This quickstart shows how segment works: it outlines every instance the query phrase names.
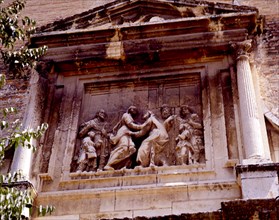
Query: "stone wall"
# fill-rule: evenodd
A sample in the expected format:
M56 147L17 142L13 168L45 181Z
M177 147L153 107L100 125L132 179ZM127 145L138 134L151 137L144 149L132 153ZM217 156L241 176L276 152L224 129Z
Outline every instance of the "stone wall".
M105 3L111 2L111 0L75 0L71 1L61 0L49 0L41 1L31 0L27 0L26 7L23 12L23 13L36 20L38 26L44 25L54 21L57 20L79 13L86 11L90 9L101 5ZM13 0L7 0L6 3L7 4Z
M5 86L1 89L0 90L0 119L8 121L9 124L19 118L22 122L24 116L26 107L27 101L28 88L29 84L28 80L23 79L11 80L13 79L8 79ZM15 151L11 149L7 151L6 150L3 166L0 167L0 173L4 173L8 171L10 169L10 165L13 157L13 152ZM16 113L8 114L5 118L2 112L3 109L9 107L13 107L17 109ZM3 131L0 130L0 136L3 135Z
M220 220L227 219L225 220L244 219L277 219L279 214L279 205L278 200L270 199L263 200L246 200L248 201L240 200L222 203L222 207L219 211L213 212L201 213L191 214L173 215L158 217L136 217L132 220L178 220L199 219L216 220ZM130 220L130 218L125 218L121 220ZM116 220L118 219L113 219Z
M129 188L136 182L137 174L133 173L132 177L124 175L119 183L110 182L106 181L106 189L102 192L98 189L92 189L92 185L101 183L97 178L90 178L77 174L70 173L69 166L74 147L73 135L74 131L68 133L64 131L72 126L64 126L59 129L53 128L53 133L63 133L63 145L58 140L57 145L62 146L52 155L58 154L60 159L54 156L50 159L53 170L53 183L49 183L52 176L40 176L45 181L41 186L38 202L42 204L53 204L58 207L56 215L73 214L79 215L78 211L85 213L80 219L94 219L95 217L88 208L97 209L96 213L102 211L102 213L119 211L120 216L152 216L156 215L170 213L178 214L183 212L190 213L190 211L214 211L220 208L220 204L226 197L226 201L242 198L239 186L234 180L232 169L236 159L242 156L226 153L227 149L219 147L226 145L222 124L219 119L229 121L230 118L221 118L218 106L212 106L211 112L212 122L205 124L209 125L206 130L214 130L212 134L214 150L211 154L215 157L216 173L206 170L206 175L197 176L190 167L189 174L189 180L185 180L185 173L181 173L182 180L176 179L177 186L167 186L171 179L179 177L164 173L152 176L153 180L148 175L146 179L140 177L141 180L157 184L156 188L133 191ZM258 49L255 54L255 67L260 83L261 96L269 110L278 115L279 94L278 87L278 41L279 17L272 8L279 2L274 0L269 6L263 1L249 1L235 0L241 3L259 7L261 14L266 15L266 25L263 31L263 36L258 38ZM37 20L39 26L85 11L111 1L69 1L41 1L29 0L25 11L27 15ZM238 202L222 204L223 211L200 214L201 213L155 218L159 219L232 219L246 213L240 207L250 208L249 217L262 214L262 209L264 216L268 210L270 216L275 216L277 208L273 206L275 199L270 202ZM0 92L1 107L17 104L19 111L19 117L23 118L28 92L28 81L10 81L5 90ZM201 185L203 178L220 180L227 179L233 180L233 183ZM218 87L217 73L210 77L209 87ZM221 97L217 90L211 90L209 98L214 101ZM65 94L67 94L67 88L79 80L65 79ZM193 180L198 183L187 187L179 186L180 182ZM72 100L66 96L67 102L64 107L66 112L65 117L71 114L67 104ZM118 185L124 186L124 190L114 191L114 185ZM230 111L230 106L225 106L224 111ZM130 210L126 211L126 204L130 204ZM136 218L139 219L156 219L151 217ZM208 68L215 73L217 71L210 66ZM65 153L69 156L63 161L63 157ZM74 103L71 108L75 108L79 104ZM63 195L63 205L59 206ZM231 3L231 1L219 1L225 3ZM132 203L133 199L141 202ZM69 142L66 149L65 140ZM62 191L57 194L54 189ZM67 164L68 166L62 166L62 162ZM224 66L222 63L214 66ZM69 194L70 189L75 193ZM208 167L212 169L210 161ZM164 186L158 189L159 184ZM62 182L60 183L62 169ZM228 164L223 162L228 159ZM143 196L149 200L143 200ZM124 204L118 201L125 201ZM208 151L206 155L211 155ZM86 191L76 189L86 189ZM157 201L160 201L158 206Z
M278 73L279 65L279 26L279 1L277 0L266 1L256 0L247 0L243 1L245 5L254 6L258 8L261 15L264 15L265 19L265 24L264 31L262 36L259 40L259 45L256 57L255 58L256 63L257 71L259 75L259 81L262 99L263 99L266 106L272 113L279 117L279 77Z
M261 199L263 200L257 199L259 200L239 200L227 202L222 202L222 207L219 211L203 213L173 215L157 217L136 217L132 219L137 220L180 220L197 219L220 220L224 219L228 220L239 219L277 219L279 215L279 205L278 200L272 199ZM125 218L121 220L130 220L130 218Z

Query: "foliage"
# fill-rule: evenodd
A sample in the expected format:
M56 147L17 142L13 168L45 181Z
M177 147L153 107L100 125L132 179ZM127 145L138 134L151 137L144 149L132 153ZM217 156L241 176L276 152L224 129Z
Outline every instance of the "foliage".
M22 130L22 125L20 121L21 120L16 119L16 120L11 123L10 123L6 120L1 120L0 123L0 130L3 131L5 130L5 135L0 136L0 166L1 164L2 159L3 161L5 155L5 151L6 151L11 148L15 148L19 146L24 146L30 149L36 150L35 145L32 145L32 139L36 139L43 135L43 134L49 126L45 123L44 123L40 126L38 126L35 130L31 128L29 128ZM3 112L4 118L11 113L15 113L16 109L12 107L8 108L4 108Z
M0 41L2 46L0 50L4 63L8 66L10 74L17 77L26 77L26 69L30 68L35 66L36 60L46 53L47 47L45 46L37 48L28 48L27 45L31 35L35 30L35 21L26 16L20 20L20 14L21 10L25 7L25 0L14 0L9 6L5 7L0 7L0 37ZM3 2L3 0L0 0L0 6Z
M17 172L12 174L10 173L6 175L0 175L0 218L1 220L12 219L23 219L22 213L27 209L30 213L32 210L32 206L34 198L32 188L28 188L28 182L24 180L24 176L19 172ZM42 207L44 206L38 206L38 214L45 215L54 211L54 207L50 206ZM25 186L26 189L19 188ZM15 183L21 183L17 185Z
M20 173L16 173L14 174L9 174L5 176L3 175L0 176L0 181L1 185L0 192L1 197L0 198L0 213L1 219L21 219L21 216L23 211L26 206L28 207L32 204L32 200L31 191L29 190L20 190L14 187L10 187L13 182L17 182L22 179L21 175ZM12 204L17 204L16 206Z
M28 77L29 70L35 66L38 59L46 53L47 47L45 46L37 48L28 48L28 42L32 33L35 31L35 21L28 17L20 18L20 13L25 6L25 0L15 0L9 5L5 7L2 7L4 1L0 0L0 41L1 45L0 49L2 62L7 66L7 73L0 73L0 89L6 84L6 74L10 77L24 78ZM32 207L34 195L34 190L30 187L30 183L24 179L24 177L19 171L12 174L0 175L0 219L23 219L22 214L26 208L30 209ZM32 139L37 139L44 133L47 128L47 124L43 124L35 129L30 128L22 129L22 124L18 119L10 123L7 117L11 114L16 113L16 109L12 107L3 109L2 114L2 118L0 121L0 166L8 149L23 146L35 150L35 147L32 143ZM53 211L53 206L41 207L38 207L39 214L44 215Z

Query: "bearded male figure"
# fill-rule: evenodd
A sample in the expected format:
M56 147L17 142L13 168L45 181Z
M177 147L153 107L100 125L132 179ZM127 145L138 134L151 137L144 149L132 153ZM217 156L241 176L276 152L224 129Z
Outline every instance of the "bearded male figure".
M91 135L89 136L94 145L94 147L96 151L96 165L93 171L100 170L102 170L104 166L106 161L105 160L107 154L106 149L108 145L107 139L106 122L105 123L106 118L106 114L105 110L101 109L96 113L96 114L94 118L91 120L82 124L81 127L79 134L79 135L82 139L90 133ZM87 157L91 155L89 154L88 153L86 158L85 156L85 160L89 158ZM83 153L81 152L80 156Z

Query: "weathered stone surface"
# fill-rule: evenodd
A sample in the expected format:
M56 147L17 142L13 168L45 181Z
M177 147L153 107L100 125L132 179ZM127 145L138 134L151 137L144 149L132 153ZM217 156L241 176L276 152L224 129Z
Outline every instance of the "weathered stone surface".
M226 202L222 203L223 219L234 219L237 217L241 219L251 219L249 218L258 219L277 219L278 217L278 206L279 208L278 200L274 199L259 199L257 200L242 200Z
M93 6L101 6L96 9L87 8L84 13L78 14L83 7L87 7L88 1L73 1L66 3L61 0L55 4L64 8L61 14L62 20L46 25L52 18L41 17L39 22L44 25L39 33L32 38L32 45L48 44L50 50L44 60L51 63L51 68L44 68L39 71L47 74L49 82L46 98L44 119L50 124L50 128L42 141L43 145L35 158L35 172L39 177L37 202L41 204L52 204L57 207L53 218L60 219L217 219L224 219L229 215L232 219L242 212L236 208L231 212L228 206L237 207L237 202L227 206L222 203L241 198L249 192L251 184L269 186L271 181L278 190L278 171L269 171L267 166L260 170L239 173L242 183L237 182L233 167L247 157L243 149L241 129L246 120L240 120L239 110L240 106L237 79L236 64L230 45L248 38L254 39L254 52L250 60L255 59L258 71L252 66L252 73L264 78L267 74L267 68L261 72L259 59L274 67L274 52L267 58L262 54L257 53L261 46L273 52L276 42L271 41L268 46L256 35L262 33L263 21L259 15L258 10L252 7L224 5L219 3L207 2L197 5L197 1L130 1L120 0L114 5L107 1L95 1ZM182 105L190 105L199 116L202 127L204 151L201 159L197 161L176 163L175 150L177 146L175 140L167 146L168 166L137 167L136 157L132 158L133 164L112 170L82 169L83 172L76 172L79 162L80 137L81 125L91 120L100 109L104 109L108 115L106 129L109 134L131 105L137 106L140 114L134 121L141 125L144 121L141 117L146 110L152 110L156 118L160 118L160 107L166 103L172 107L172 114L179 116ZM271 153L271 158L277 160L278 133L275 127L269 124ZM175 134L168 134L173 140L180 135L183 141L183 130L177 129ZM264 212L253 209L253 214L262 215ZM275 33L276 26L270 24L270 31ZM264 195L255 191L251 198ZM269 214L274 217L274 210L271 206ZM140 141L135 144L136 150L141 146ZM270 102L272 107L272 98L267 98L266 102ZM265 127L261 122L260 129L264 131ZM243 206L251 203L243 200ZM253 75L253 83L258 82ZM263 146L265 154L268 146ZM54 4L43 9L52 8ZM262 94L268 94L264 89Z
M279 196L279 185L278 181L279 167L278 163L275 164L271 163L267 164L263 163L262 164L252 165L237 165L236 170L237 176L242 189L242 196L244 199L259 198L275 198Z

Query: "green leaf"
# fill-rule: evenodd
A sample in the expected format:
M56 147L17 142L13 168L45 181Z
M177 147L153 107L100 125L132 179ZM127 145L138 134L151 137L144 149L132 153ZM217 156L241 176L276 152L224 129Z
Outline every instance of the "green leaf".
M35 66L37 61L47 52L47 47L45 46L37 48L29 48L23 41L29 41L31 34L35 32L35 21L28 17L21 18L20 13L25 6L26 0L12 0L8 6L0 7L0 41L1 45L0 50L4 63L8 68L11 75L15 77L27 77L26 70ZM13 173L15 174L0 175L0 219L21 219L22 210L26 207L31 208L33 203L33 199L29 190L20 190L12 186L15 182L23 180L24 178L20 172ZM2 112L5 119L0 121L0 126L1 130L5 129L5 136L0 136L0 165L4 158L5 154L5 150L15 147L22 146L35 150L36 148L32 143L32 138L38 138L44 133L47 128L47 124L43 124L34 130L32 129L27 129L23 130L20 122L18 119L11 122L8 120L10 115L16 113L16 109L11 107L7 108L4 108ZM6 84L6 78L4 73L0 73L0 89ZM50 213L55 209L50 206L48 206L40 210L44 213L42 214ZM9 187L5 186L2 184L8 184ZM0 0L0 5L4 1Z
M6 78L4 74L0 74L0 90L6 83Z
M2 130L6 128L8 128L8 126L9 126L7 121L0 121L0 126L1 130Z

